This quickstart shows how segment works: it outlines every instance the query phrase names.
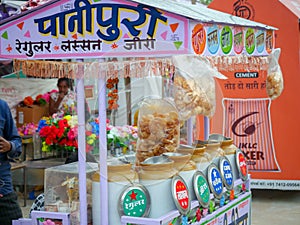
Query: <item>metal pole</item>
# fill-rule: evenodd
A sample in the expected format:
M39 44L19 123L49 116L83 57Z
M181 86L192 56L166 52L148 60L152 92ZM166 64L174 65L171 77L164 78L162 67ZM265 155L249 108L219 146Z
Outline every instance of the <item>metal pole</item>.
M82 65L83 66L79 66L78 70L76 86L77 96L77 101L78 123L78 159L79 181L79 189L80 193L79 197L80 203L80 225L87 225L87 199L86 192L87 194L86 185L86 157L85 148L86 144L85 127L85 106L84 83L84 79L82 75L83 73L84 75L84 66Z
M187 143L188 145L192 145L193 143L193 129L192 118L189 118L187 121Z
M109 225L108 218L108 184L107 177L108 179L107 172L107 150L106 127L106 116L107 118L106 111L106 79L105 77L101 77L101 73L99 78L98 81L98 90L99 124L99 151L100 173L100 197L101 201L100 203L101 225Z
M210 122L208 117L204 117L204 140L208 140L209 138L210 126Z

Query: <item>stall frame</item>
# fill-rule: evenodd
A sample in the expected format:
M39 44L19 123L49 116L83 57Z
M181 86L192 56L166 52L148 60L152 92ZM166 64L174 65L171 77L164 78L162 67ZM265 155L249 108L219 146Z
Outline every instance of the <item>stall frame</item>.
M137 1L126 1L129 5L142 4L162 10L188 19L189 24L198 23L211 25L211 24L247 27L273 31L277 28L231 16L201 7L195 9L194 6L188 6L184 4L176 3L169 0L161 1L141 0ZM79 167L80 211L81 218L80 225L86 225L87 217L87 210L85 206L87 205L86 194L86 172L85 163L86 159L85 152L85 121L84 110L85 106L84 101L84 75L84 63L78 63L77 71L75 73L77 92L78 110L78 137ZM109 224L108 217L108 200L107 171L106 158L107 160L106 129L106 120L100 120L100 141L99 146L101 158L99 157L100 164L101 202L101 223L105 225ZM107 118L105 101L106 99L105 84L105 78L99 74L98 85L99 118ZM134 218L130 218L122 216L122 223L124 224L133 222L138 220L144 224L149 224L153 222L161 225L162 219L146 219L142 218L138 219ZM14 24L23 19L22 15L15 18L4 20L0 25L0 31L10 27L11 22ZM23 53L17 55L4 53L2 46L0 56L3 58L17 58L24 59L33 58ZM60 5L59 1L53 1L48 4L40 8L45 12L52 4L56 6ZM165 216L166 221L175 217L180 216L176 210ZM205 117L205 139L209 134L209 119ZM45 59L50 58L51 54L40 54L32 57L36 59ZM183 51L180 53L188 53L195 54L190 43L188 45L188 51ZM171 55L166 52L158 52L156 57ZM81 59L86 58L88 54L77 54L76 58ZM105 53L101 55L91 54L95 59L97 57L102 58L106 56ZM136 56L146 56L143 51L140 55L137 51ZM30 11L23 15L27 20L26 16L31 16ZM23 224L21 219L19 223L15 220L13 224ZM72 3L79 5L79 1L69 1ZM56 55L52 55L52 58L63 58ZM197 207L197 203L193 201L193 207ZM210 54L207 52L202 54L203 56ZM36 9L34 15L39 14ZM189 137L189 143L193 140ZM86 4L91 2L84 1ZM170 8L171 3L174 7ZM222 56L227 54L220 53ZM231 54L236 55L233 51ZM117 56L118 52L116 55L108 55L113 56ZM14 19L18 20L14 23ZM15 43L11 43L12 47ZM61 1L64 3L68 1ZM267 53L265 51L262 55ZM184 41L188 42L188 39ZM237 182L241 182L239 179Z

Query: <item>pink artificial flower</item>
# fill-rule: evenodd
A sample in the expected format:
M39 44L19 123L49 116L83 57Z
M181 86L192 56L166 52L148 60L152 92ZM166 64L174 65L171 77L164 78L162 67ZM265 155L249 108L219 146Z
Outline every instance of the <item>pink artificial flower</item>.
M75 127L71 128L67 134L69 140L70 139L71 140L75 140L77 138L78 134L78 127Z
M49 94L58 92L58 90L54 89L50 91Z
M50 94L48 93L46 93L42 95L42 98L46 100L47 103L49 103L50 99Z
M59 118L58 114L56 113L55 112L52 116L52 120L53 119L55 120Z
M110 131L113 127L114 126L108 125L106 127L107 132L108 131Z

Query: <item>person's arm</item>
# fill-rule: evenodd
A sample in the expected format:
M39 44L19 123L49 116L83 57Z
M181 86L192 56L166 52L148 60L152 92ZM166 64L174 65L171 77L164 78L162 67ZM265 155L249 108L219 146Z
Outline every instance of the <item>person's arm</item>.
M3 132L3 136L0 140L1 145L2 147L1 152L7 152L7 155L11 158L19 157L21 155L22 151L22 140L18 132L12 116L11 112L7 103L4 103L5 123Z
M52 115L57 112L61 102L62 102L62 101L64 97L64 95L62 94L58 94L57 100L55 102L54 100L51 96L49 102L49 115Z

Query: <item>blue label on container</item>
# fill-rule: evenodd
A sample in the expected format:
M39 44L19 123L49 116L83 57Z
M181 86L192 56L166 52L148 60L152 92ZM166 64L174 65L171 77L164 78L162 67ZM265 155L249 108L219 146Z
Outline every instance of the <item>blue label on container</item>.
M219 171L215 168L212 168L210 176L211 176L212 186L216 194L219 195L222 193L223 188L221 175Z
M226 186L231 186L233 183L233 174L232 172L230 163L226 160L224 160L222 164L223 169L223 173L225 174L223 174L225 182L226 182Z

